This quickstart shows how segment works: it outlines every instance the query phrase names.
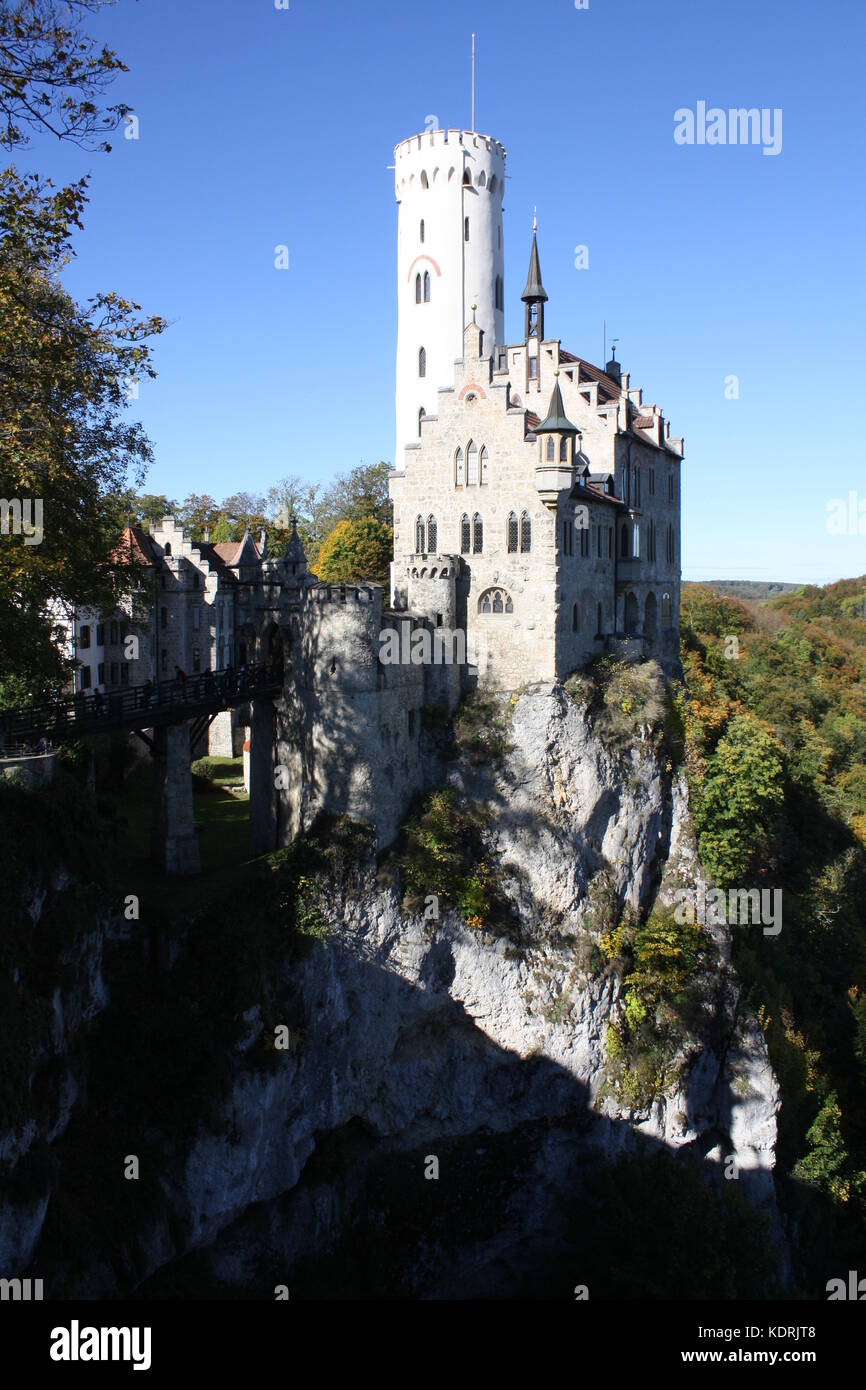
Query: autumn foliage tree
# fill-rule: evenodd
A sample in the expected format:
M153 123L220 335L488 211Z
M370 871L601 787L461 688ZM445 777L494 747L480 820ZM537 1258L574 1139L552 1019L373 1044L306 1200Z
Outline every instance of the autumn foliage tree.
M320 580L341 582L362 580L383 584L387 583L393 544L392 532L388 525L370 516L356 520L340 522L325 541L319 554L317 571Z

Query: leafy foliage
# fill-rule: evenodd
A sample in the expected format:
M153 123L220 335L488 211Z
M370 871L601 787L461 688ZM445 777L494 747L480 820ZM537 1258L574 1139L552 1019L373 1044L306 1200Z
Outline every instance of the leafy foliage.
M662 735L666 709L666 694L664 676L657 661L631 663L611 657L602 657L570 678L566 687L572 699L585 710L587 718L603 743L610 749L621 752L634 746L636 736L643 727L645 733Z
M811 585L755 604L744 604L698 586L685 585L682 602L682 658L688 689L684 710L687 767L702 861L721 888L766 886L783 890L783 928L778 938L751 931L734 934L734 961L753 1008L763 1018L771 1059L783 1089L777 1171L787 1208L796 1216L814 1287L819 1289L836 1267L825 1262L866 1258L866 1015L862 1003L866 989L866 697L866 578L816 588Z
M61 6L50 0L0 0L0 147L26 144L32 131L48 133L86 148L111 149L104 137L119 124L129 108L121 104L101 110L98 103L117 73L129 71L115 53L98 44L81 28L80 19L103 8L109 0L65 0Z
M392 534L388 526L372 517L355 520L347 520L340 522L322 546L318 561L317 572L321 580L339 582L362 581L385 583L388 578L393 546Z

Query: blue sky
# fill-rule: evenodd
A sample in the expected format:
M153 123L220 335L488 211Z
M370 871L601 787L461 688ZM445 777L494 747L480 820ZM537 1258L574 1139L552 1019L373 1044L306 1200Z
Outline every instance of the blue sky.
M854 490L866 508L864 452L864 110L862 80L866 9L850 0L730 0L714 6L689 0L591 0L583 11L570 0L443 0L431 7L390 0L291 0L287 11L266 0L121 0L91 25L130 65L112 92L132 106L141 124L137 142L118 136L107 157L37 141L19 158L57 179L92 171L91 205L65 283L77 296L113 288L172 321L156 350L159 379L143 385L136 410L156 446L147 490L175 495L260 490L290 472L326 481L357 463L393 458L396 222L391 165L394 145L437 117L440 126L470 125L470 47L473 28L478 42L477 129L501 139L509 153L505 213L507 337L519 339L533 204L537 204L549 333L584 357L600 362L604 321L626 369L687 440L683 479L683 575L821 582L866 572L866 535L828 535L827 503ZM782 108L782 153L767 157L759 146L676 145L673 113L701 102L720 107ZM277 244L289 246L290 270L273 268ZM574 268L577 245L589 247L589 270ZM739 399L725 399L725 381L738 377Z

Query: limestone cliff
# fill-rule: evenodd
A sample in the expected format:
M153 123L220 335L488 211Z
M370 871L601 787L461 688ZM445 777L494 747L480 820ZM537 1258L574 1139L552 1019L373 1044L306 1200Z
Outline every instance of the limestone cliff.
M740 1008L725 929L704 942L700 1005L703 1027L691 1031L667 1065L665 1086L639 1105L622 1093L606 1036L623 1009L623 978L600 947L607 917L628 910L637 921L699 875L683 782L648 727L624 753L610 752L563 685L538 685L500 703L507 739L492 762L464 756L430 766L453 787L458 802L487 808L484 850L511 918L508 931L468 924L457 910L407 912L399 871L368 858L319 889L328 935L302 954L275 961L270 1002L252 1000L234 1047L235 1064L217 1118L185 1139L165 1133L159 1140L158 1200L142 1206L139 1223L123 1235L124 1251L106 1250L82 1266L51 1247L44 1254L53 1296L100 1296L141 1286L158 1290L257 1292L272 1297L276 1283L302 1295L378 1292L386 1296L509 1296L531 1283L547 1296L567 1296L584 1271L573 1231L598 1207L597 1174L619 1155L687 1152L707 1170L732 1162L753 1205L764 1210L773 1266L783 1278L785 1259L774 1204L772 1172L779 1095L760 1029ZM281 1021L291 1025L292 1044L266 1067L248 1066ZM29 1254L36 1240L13 1241L7 1228L4 1250Z

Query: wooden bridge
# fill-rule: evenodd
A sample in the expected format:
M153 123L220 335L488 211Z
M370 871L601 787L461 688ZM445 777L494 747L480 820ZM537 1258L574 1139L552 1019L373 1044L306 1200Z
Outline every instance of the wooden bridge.
M195 746L216 714L255 699L276 696L282 687L282 670L276 662L244 668L198 673L185 678L128 688L107 695L83 693L19 710L0 712L0 749L7 757L36 752L40 743L53 746L114 731L134 732L152 747L153 743L143 731L189 722L191 746Z

